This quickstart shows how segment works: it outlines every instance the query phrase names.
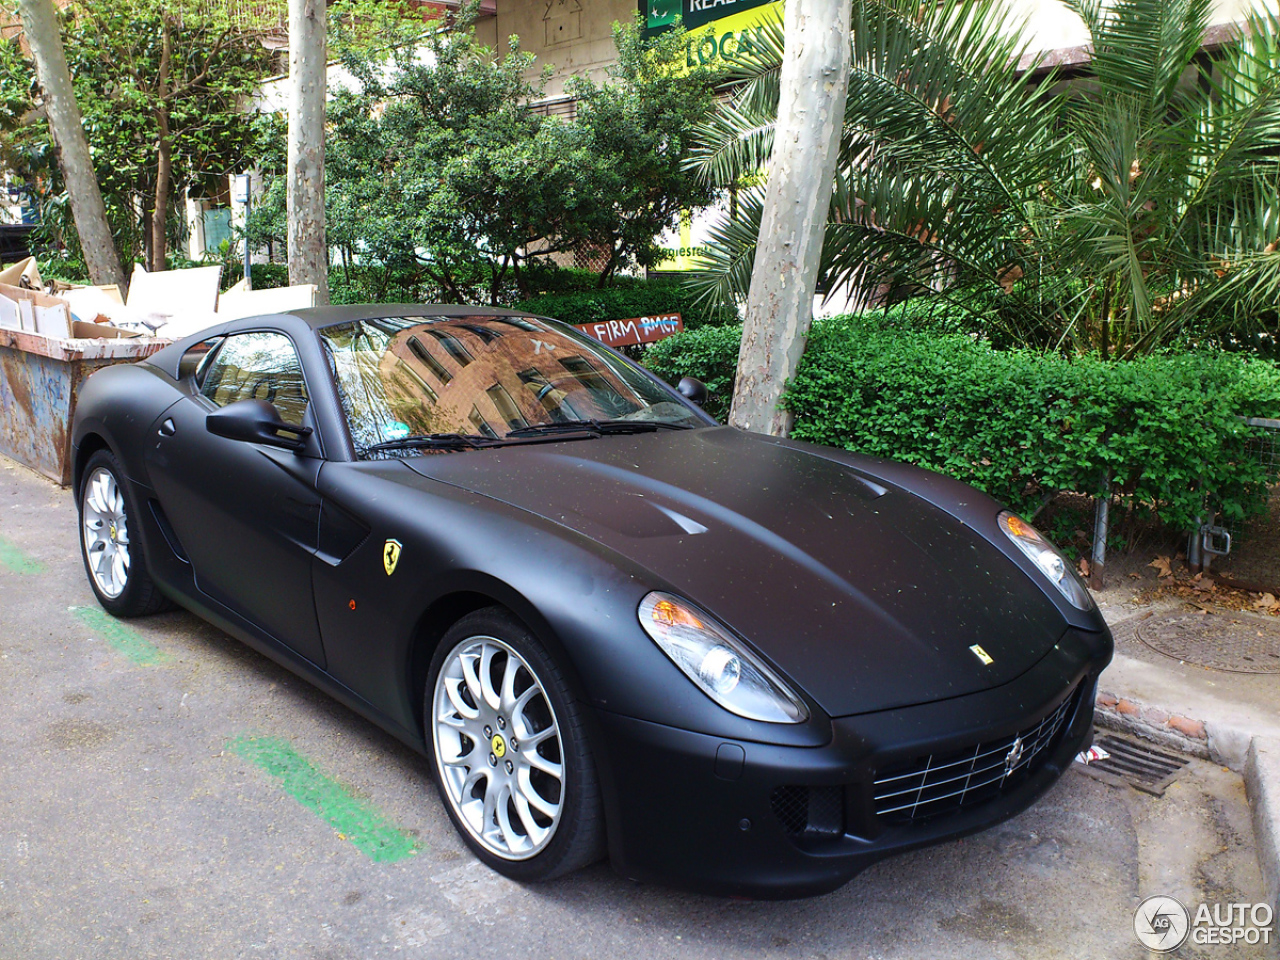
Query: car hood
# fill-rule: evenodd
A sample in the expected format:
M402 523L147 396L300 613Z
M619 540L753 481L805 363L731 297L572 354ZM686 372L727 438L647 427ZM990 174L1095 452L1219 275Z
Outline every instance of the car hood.
M751 643L833 717L957 697L1008 682L1051 650L1066 626L1061 614L1027 575L982 536L916 495L822 455L822 448L780 442L729 428L704 428L425 456L404 461L416 473L507 503L578 531L650 570L658 587L667 587L693 601ZM970 646L979 644L993 661L985 666Z

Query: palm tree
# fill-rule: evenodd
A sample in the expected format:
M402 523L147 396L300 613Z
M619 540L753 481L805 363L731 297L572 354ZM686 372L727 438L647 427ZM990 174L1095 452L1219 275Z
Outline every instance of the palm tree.
M1280 20L1260 13L1218 46L1206 47L1210 0L1069 0L1091 35L1092 59L1070 76L1040 69L1002 0L854 0L852 72L820 280L828 289L844 283L872 303L913 295L964 312L986 333L1030 345L1127 359L1189 336L1249 329L1276 314L1280 294ZM699 284L741 297L750 277L760 210L759 182L771 148L783 35L775 23L736 64L737 92L701 130L702 146L692 162L700 176L740 190L735 216L718 225Z

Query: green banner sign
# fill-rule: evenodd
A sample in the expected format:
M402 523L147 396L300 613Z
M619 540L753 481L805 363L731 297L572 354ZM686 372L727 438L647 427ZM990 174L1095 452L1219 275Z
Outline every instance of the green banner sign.
M638 8L644 19L648 31L658 32L672 25L679 16L686 28L697 28L713 22L770 3L774 0L638 0Z

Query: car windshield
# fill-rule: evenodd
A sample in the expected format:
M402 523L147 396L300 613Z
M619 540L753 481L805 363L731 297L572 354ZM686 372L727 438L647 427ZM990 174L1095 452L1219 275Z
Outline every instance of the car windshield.
M430 450L457 450L497 444L603 435L607 433L701 426L704 421L644 372L580 332L559 323L523 317L466 316L461 318L393 317L355 321L321 329L357 454L362 458L421 453Z

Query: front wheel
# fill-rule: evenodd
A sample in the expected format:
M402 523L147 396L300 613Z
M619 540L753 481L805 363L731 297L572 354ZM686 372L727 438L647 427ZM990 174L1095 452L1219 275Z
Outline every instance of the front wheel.
M437 783L451 820L476 855L498 872L519 881L549 880L589 864L602 854L603 825L598 786L580 708L560 670L535 637L520 623L498 607L470 613L451 628L440 643L429 669L425 707Z
M108 450L99 450L92 454L85 467L79 500L80 535L84 565L91 586L101 606L117 617L132 617L156 612L170 605L150 578L144 562L140 541L134 531L137 514L118 462Z

